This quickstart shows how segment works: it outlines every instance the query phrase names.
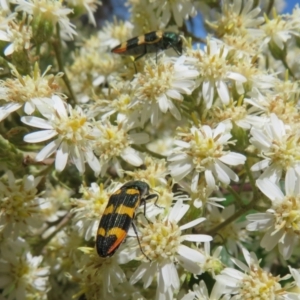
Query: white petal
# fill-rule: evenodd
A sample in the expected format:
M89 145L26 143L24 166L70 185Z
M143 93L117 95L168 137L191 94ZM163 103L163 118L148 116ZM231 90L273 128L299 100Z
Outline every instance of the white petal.
M258 171L262 170L269 166L270 162L271 163L270 159L265 159L263 160L262 160L259 162L255 164L251 167L251 171L255 172Z
M202 234L192 234L188 235L184 235L181 237L185 239L184 240L188 241L197 242L208 242L212 241L212 237L208 235Z
M91 168L95 173L95 176L98 176L101 170L101 166L99 161L97 157L96 157L92 151L90 151L86 153L85 156L87 162Z
M181 230L184 230L195 226L206 220L206 218L202 217L200 218L198 218L181 226L180 227Z
M70 160L73 162L80 173L83 174L85 170L85 165L84 156L82 152L82 151L79 150L77 146L72 146L74 147L70 147L69 152L70 150ZM68 151L67 147L66 150L67 151Z
M69 151L67 143L63 142L62 142L58 150L57 150L55 162L55 169L59 172L61 172L65 167L66 166L69 154Z
M261 191L263 193L271 200L273 201L277 199L283 199L284 197L283 193L282 192L278 186L274 183L267 179L258 179L256 182L256 184Z
M131 147L127 147L121 154L122 159L123 159L130 164L134 166L140 166L143 162L142 158L138 155L140 154L132 148Z
M185 258L195 262L196 263L203 263L205 259L205 257L198 251L190 248L182 244L178 246L177 253L183 257L185 257Z
M34 127L45 129L53 129L53 127L49 122L44 119L32 116L25 116L21 118L21 121L27 125Z
M226 164L232 165L234 166L242 164L246 163L245 162L246 158L244 155L237 153L231 152L219 158L219 160Z
M206 107L207 109L211 108L213 100L214 92L214 86L212 82L208 81L204 81L202 85L202 94L204 99L206 103Z
M190 164L186 162L177 163L179 162L175 162L170 164L169 168L171 172L172 176L177 182L179 181L190 173L193 169L193 165ZM191 160L190 158L187 160Z
M295 244L299 241L296 239L296 235L293 232L289 231L285 233L284 240L280 241L279 245L278 243L279 249L279 251L282 255L285 260L289 259L293 252Z
M5 49L4 54L6 56L7 56L11 55L14 51L14 43L9 44Z
M171 221L175 221L176 223L181 220L181 219L185 214L188 210L189 209L189 205L185 204L184 205L182 200L178 200L173 207L170 212L169 216L166 216L165 220L166 219L167 219Z
M167 92L167 96L174 99L181 100L183 99L183 96L177 91L173 89L172 90L168 90Z
M221 80L217 80L219 81L216 81L216 86L218 94L221 100L225 105L229 104L230 97L229 94L228 88L226 84Z
M294 193L296 183L297 179L294 169L290 168L287 171L285 178L285 191L286 195L293 195Z
M31 101L27 101L24 106L24 112L29 115L30 115L34 112L35 108L35 106Z
M148 268L149 270L149 263L142 263L136 270L132 275L130 279L130 283L133 285L134 284L142 278L147 270Z
M54 140L44 147L37 155L35 159L37 161L41 161L50 156L55 152L60 143L60 141L58 140Z
M169 107L169 103L168 103L169 101L165 94L163 94L158 98L158 102L160 110L164 113L166 113L167 112Z
M242 75L238 73L232 72L228 72L226 75L226 77L232 79L236 81L242 82L243 83L247 81L246 77L245 77Z
M205 179L207 184L209 188L214 189L216 188L216 184L215 179L211 170L207 169L206 171L205 169Z
M41 130L43 131L38 131L28 134L24 136L24 141L30 143L36 143L44 141L52 138L57 135L57 132L54 130Z

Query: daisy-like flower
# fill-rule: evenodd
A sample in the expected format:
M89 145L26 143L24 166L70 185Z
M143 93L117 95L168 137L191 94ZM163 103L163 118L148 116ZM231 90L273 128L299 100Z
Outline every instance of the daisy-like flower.
M246 78L242 75L233 71L233 64L227 56L228 54L229 48L216 40L208 40L207 45L204 50L198 49L194 50L190 49L187 55L197 59L194 64L195 68L200 72L200 80L202 91L202 96L206 104L207 109L211 108L215 94L215 89L222 103L226 105L229 104L230 99L230 95L228 85L228 81L236 81L241 83L246 82Z
M216 277L217 282L222 284L226 287L223 292L227 293L236 294L230 299L234 300L243 299L263 299L270 300L268 299L281 300L292 300L299 299L299 295L288 292L280 283L280 281L290 279L290 274L280 278L280 276L274 276L269 272L259 266L260 262L252 251L250 254L245 248L242 248L243 254L246 261L247 265L237 259L232 258L232 260L241 270L241 271L231 268L227 268L222 271L221 274Z
M252 127L251 132L252 138L250 138L250 142L258 149L260 155L263 159L251 167L251 171L264 171L260 177L261 178L267 178L275 182L277 182L281 179L283 171L288 173L289 170L293 170L300 174L300 149L298 145L299 141L298 129L291 130L287 129L285 125L275 114L270 114L270 122L266 123L263 128L258 128Z
M5 41L11 43L5 48L4 53L4 55L7 56L12 54L15 52L20 52L24 49L28 50L30 47L30 41L32 37L32 30L31 26L28 25L30 24L25 24L26 22L25 18L18 23L16 21L12 21L8 23L8 25L5 30L0 30L0 40Z
M99 224L99 217L102 216L107 205L108 201L110 197L121 185L113 182L106 188L104 188L103 184L92 183L90 187L81 186L79 192L83 194L81 198L77 199L72 199L72 202L75 207L71 210L74 215L73 220L74 225L80 236L84 236L85 240L89 240L94 237Z
M260 213L248 215L247 218L251 223L246 227L250 231L261 231L265 232L260 245L268 251L272 250L277 244L280 253L286 260L289 259L297 242L299 241L300 215L300 181L299 176L296 175L292 169L287 174L285 181L285 195L275 183L266 178L257 180L256 183L259 188L272 202L271 207L264 213Z
M10 64L12 75L16 78L8 78L4 81L5 80L0 80L0 98L8 103L3 105L0 108L0 122L13 112L24 106L24 112L29 115L33 113L37 106L41 101L44 98L50 97L58 91L59 86L57 82L58 78L62 76L60 72L55 76L51 74L47 76L47 72L50 70L51 66L50 65L42 75L36 62L32 76L21 76L13 65Z
M249 113L254 114L260 117L260 121L252 124L254 128L260 128L264 127L265 123L270 123L270 119L269 117L272 113L279 116L284 123L289 124L293 128L295 124L297 126L299 118L299 112L297 106L298 97L299 89L293 89L291 85L289 90L287 85L282 84L275 81L272 90L275 90L275 94L268 91L267 93L261 93L256 89L249 93L252 98L245 98L244 101L253 106L249 109ZM282 90L277 90L280 86Z
M122 170L119 158L121 158L128 163L134 166L140 166L143 162L141 155L130 146L133 144L137 145L147 143L149 138L148 134L144 133L129 133L130 127L123 123L117 125L113 125L107 120L105 121L99 121L94 124L95 128L95 132L96 136L94 144L93 149L98 156L100 160L101 174L105 174L106 170L110 165L114 165L115 169L119 176L122 176L121 170Z
M216 248L211 256L210 249L210 243L205 241L203 249L204 250L200 249L198 250L205 256L205 260L204 263L200 264L201 270L203 273L206 272L210 273L213 278L223 270L225 266L224 265L221 260L220 255L223 248L222 246L216 247Z
M42 219L41 204L46 201L46 200L38 196L37 186L42 178L40 177L34 178L32 175L24 176L23 179L16 180L12 172L8 170L6 180L0 181L0 227L4 236L17 237L22 232L31 232L33 228L39 228L42 224Z
M95 139L92 124L88 121L86 116L80 107L73 108L62 101L60 97L54 95L52 99L48 99L48 103L39 107L41 113L47 120L37 117L26 116L21 118L22 122L30 126L40 128L43 130L28 134L24 137L24 141L31 143L35 143L42 142L55 137L58 137L47 145L37 154L36 159L38 161L42 161L56 152L55 165L56 170L60 172L64 169L69 159L75 164L79 172L83 173L85 170L85 160L97 175L100 171L100 166L98 161L93 152L92 144Z
M43 260L43 256L33 256L29 251L29 245L24 240L19 237L16 241L8 240L2 244L1 250L0 273L0 281L1 295L10 299L20 300L31 299L36 299L47 300L47 293L49 289L49 267L42 267L41 265Z
M125 274L118 262L118 256L117 254L111 257L104 259L98 256L94 248L81 247L80 250L86 254L79 263L79 271L76 272L80 274L75 280L79 283L81 289L79 293L81 294L85 294L87 299L129 299L134 289L127 281Z
M179 111L175 104L176 101L179 105L183 100L183 94L190 95L196 86L195 78L200 74L185 64L186 60L186 57L182 56L175 60L163 56L157 63L154 61L146 62L143 72L137 74L133 82L135 93L135 98L132 103L132 106L137 105L141 112L141 120L143 124L150 118L152 124L158 124L160 117L160 112L165 113L169 110L174 117L179 120L181 116Z
M152 157L148 156L146 156L142 164L146 167L144 169L140 169L132 171L126 171L126 174L130 175L135 180L146 180L150 185L153 188L158 185L167 185L166 176L167 176L169 172L168 172L165 159L156 159Z
M259 25L260 25L264 22L264 18L259 16L261 10L259 6L253 7L253 0L249 0L244 3L242 0L236 0L232 1L224 0L221 7L222 9L222 13L218 20L214 23L207 23L217 32L217 36L222 36L225 32L231 35L244 36L242 35L248 34L250 38L254 36L257 38L261 30L257 29Z
M130 18L131 23L134 24L133 33L132 37L133 36L139 35L143 34L147 32L153 31L154 28L159 28L163 25L161 21L161 17L157 16L156 12L155 11L153 3L150 2L152 1L146 0L128 0L127 2L129 6Z
M152 3L155 9L157 9L157 15L162 17L161 18L163 23L166 27L172 16L173 17L177 26L180 27L183 25L183 21L189 19L187 18L196 16L197 12L194 6L193 1L189 0L171 0L173 1L165 0L151 0L150 2Z
M296 23L290 21L290 15L286 15L285 18L281 15L277 15L274 11L273 19L271 21L265 14L265 24L260 27L264 33L264 44L269 43L269 48L276 57L276 54L280 49L282 52L286 43L293 35L298 36L300 35L299 30L299 25Z
M233 124L246 130L249 129L253 126L263 126L266 121L261 117L254 114L250 114L247 104L244 101L243 105L242 103L231 102L229 105L220 107L214 107L211 111L211 116L214 122L223 122L226 126L230 128L234 127Z
M13 0L17 5L15 10L25 12L33 17L33 23L38 25L36 27L37 34L44 29L43 35L43 39L52 35L52 31L56 28L56 24L59 23L63 35L67 35L68 37L72 39L74 35L78 35L74 29L75 27L68 19L67 15L73 12L71 9L64 7L61 1L43 0L28 0L30 1L22 0Z
M238 177L227 165L237 166L236 165L244 164L246 158L244 155L226 150L225 147L229 144L233 144L228 140L232 137L223 123L219 123L219 125L214 129L206 125L202 126L198 128L194 126L185 131L179 132L178 135L179 139L174 142L178 147L173 150L173 154L168 157L168 161L170 161L169 168L172 176L177 182L193 171L191 188L194 192L197 187L199 179L201 173L204 173L207 185L210 189L215 189L216 184L216 180L228 185L231 180L238 181Z
M181 226L177 224L187 212L189 205L183 204L182 200L179 200L165 217L159 218L152 223L145 222L144 227L139 227L140 232L139 237L143 251L151 261L149 262L145 256L141 254L142 263L137 269L131 277L130 282L133 284L142 279L144 282L144 288L149 287L155 277L157 281L156 299L173 299L173 291L180 288L180 283L176 265L180 265L189 272L196 274L200 274L200 269L198 264L202 263L204 259L203 255L198 251L183 244L184 241L196 242L198 243L211 241L211 237L207 235L197 234L189 234L183 235L182 231L186 229L191 228L205 220L205 218L199 218ZM135 248L139 249L139 244L135 241Z
M222 296L224 293L224 287L222 284L216 283L215 284L209 296L208 290L204 281L201 281L199 285L195 284L193 286L193 291L191 291L182 298L180 299L183 300L228 300L230 299L230 295L226 295Z
M132 33L133 27L132 23L128 21L118 20L114 18L113 22L107 22L103 27L98 33L98 37L100 41L100 44L109 48L110 49L127 40L131 37L132 37Z
M99 0L67 0L68 6L75 9L75 11L79 11L81 13L87 12L89 22L96 27L96 21L94 15L99 5L100 5L103 3Z
M188 183L184 182L180 182L180 184L183 188L183 190L187 191L190 196L191 200L193 201L193 205L197 208L203 208L203 206L210 205L216 206L223 209L225 207L219 203L222 202L226 200L226 198L210 197L211 195L215 190L207 186L206 182L202 182L197 185L196 190L192 190L190 185Z

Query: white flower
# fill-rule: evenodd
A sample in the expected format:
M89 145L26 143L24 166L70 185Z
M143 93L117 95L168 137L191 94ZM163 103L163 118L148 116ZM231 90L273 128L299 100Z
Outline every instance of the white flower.
M78 264L82 267L76 272L80 274L76 281L79 283L82 292L86 294L86 299L129 299L128 288L129 285L126 279L125 273L119 265L118 260L118 254L104 259L98 256L94 248L83 247L79 249L86 254ZM131 286L131 293L133 289Z
M233 0L235 1L224 0L222 6L222 12L221 23L224 27L232 29L235 33L239 33L241 35L246 32L249 32L250 35L256 32L256 28L264 22L264 18L259 16L261 9L259 6L253 6L253 0L249 0L245 3L241 0ZM223 24L226 19L228 23Z
M49 97L57 93L58 87L57 80L64 74L60 73L54 76L46 73L52 68L49 65L42 75L37 62L34 66L34 71L32 75L21 76L13 65L9 64L13 78L8 78L4 81L0 80L0 98L7 102L0 107L0 121L1 121L15 111L23 107L25 113L31 115L35 110L37 105L40 105L44 98Z
M24 25L25 21L24 19L18 23L16 21L12 21L8 23L8 25L5 30L0 30L0 40L3 41L10 42L10 44L5 48L4 55L7 56L12 54L15 52L20 52L24 50L22 49L28 50L30 47L30 41L32 37L32 30L31 26L28 25L30 24L25 24Z
M300 149L298 145L299 139L298 129L290 130L288 128L275 114L270 114L270 122L266 123L263 129L252 127L251 132L252 138L250 138L250 142L258 149L260 155L263 159L251 167L251 171L257 171L264 170L260 178L267 178L277 183L281 178L283 172L287 172L292 169L300 175Z
M42 224L42 211L41 204L47 200L39 197L37 187L41 179L41 177L34 178L32 175L24 176L23 179L16 180L12 172L8 170L7 175L7 181L0 181L0 223L1 233L6 237L17 237L22 232L31 232L33 228L40 228Z
M162 15L162 21L165 26L167 25L171 18L172 15L174 19L177 26L180 27L183 25L183 20L187 20L190 17L194 17L197 13L192 0L171 0L173 1L165 0L151 0L150 2L153 4L154 8L157 8L157 14L158 16Z
M61 1L41 0L28 0L30 1L22 0L15 0L14 2L17 4L16 11L26 12L28 14L33 16L33 21L38 20L37 23L42 22L50 22L55 29L58 22L62 31L61 34L67 36L72 39L74 35L78 35L74 29L75 27L68 19L67 15L73 12L72 9L67 8L63 6Z
M132 37L133 24L131 22L127 21L117 20L115 17L113 23L109 22L106 23L103 27L98 33L98 37L100 41L100 46L104 46L110 49L114 48L116 46Z
M189 185L185 182L180 182L180 184L183 188L183 190L187 191L191 198L195 207L198 208L202 208L206 206L206 205L210 205L218 207L222 209L224 208L224 206L218 203L225 201L226 199L227 198L210 197L211 195L215 190L209 187L204 183L206 182L202 182L198 184L195 190L192 190L190 185Z
M246 261L247 265L233 257L232 260L242 271L231 268L224 269L216 278L217 281L225 286L224 293L231 293L236 295L231 298L232 300L245 299L257 299L292 300L299 299L299 295L294 294L286 291L284 287L281 286L280 281L290 278L290 275L280 278L280 276L274 276L266 270L262 269L259 265L259 261L253 252L249 253L245 248L242 248L243 254Z
M121 123L115 126L113 125L108 121L99 121L94 124L96 137L95 142L93 148L95 153L99 155L101 170L101 174L105 173L110 164L114 165L120 177L122 175L121 171L122 169L119 160L121 158L128 163L134 166L140 166L143 162L141 155L130 146L133 144L137 145L147 143L149 138L148 134L144 133L129 133L130 127L123 123Z
M227 105L230 101L230 95L228 85L228 81L236 81L241 83L246 82L246 78L242 75L233 71L234 67L227 58L228 54L229 48L216 40L208 40L207 45L204 50L199 49L195 50L189 50L188 56L192 57L198 60L193 64L200 73L200 78L202 89L202 96L206 104L207 109L211 108L213 101L215 97L215 88L219 97L223 104Z
M6 299L24 300L29 299L36 299L47 300L47 293L49 289L49 267L41 267L43 256L33 256L29 251L29 246L23 239L19 238L16 241L8 240L1 245L0 278L0 283L1 295L10 297Z
M223 248L222 246L216 247L212 255L211 254L211 246L209 242L205 242L204 244L203 251L200 247L200 252L205 256L205 260L204 262L200 264L201 270L202 273L206 272L210 274L214 279L217 273L218 275L223 268L224 270L224 265L221 260L221 252Z
M251 231L264 231L265 233L260 245L268 251L272 250L278 243L279 251L284 258L285 259L289 259L298 240L299 240L300 216L300 181L299 176L296 175L292 169L287 174L285 181L285 195L277 185L266 178L257 180L257 185L262 192L272 201L272 206L264 213L260 213L248 215L247 218L251 223L246 228Z
M270 42L275 44L280 50L283 50L286 43L293 35L300 36L299 29L299 22L297 23L291 21L290 15L280 15L274 14L274 17L271 21L265 14L265 24L260 27L264 32L265 36L264 41L264 45Z
M178 133L181 140L176 140L175 143L178 147L174 149L173 154L169 156L168 160L170 163L169 168L172 176L177 181L179 181L193 171L192 178L192 190L195 191L199 181L200 173L204 173L207 185L212 189L215 189L216 183L216 179L227 185L231 182L229 180L238 181L238 177L227 165L227 164L235 166L240 164L244 164L246 157L241 154L225 150L225 147L232 142L228 142L232 135L226 131L226 127L223 123L219 123L219 125L214 129L206 125L202 126L198 128L194 126L190 128L189 132Z
M48 103L40 106L39 109L41 113L47 120L37 117L29 117L31 116L22 117L21 120L27 125L43 129L26 135L23 140L29 143L35 143L42 142L57 137L57 138L44 147L36 156L36 161L41 161L50 156L56 151L55 166L56 170L60 172L64 169L69 159L75 164L78 170L82 173L85 171L85 162L86 160L95 173L100 173L100 166L98 161L93 152L92 143L95 138L92 131L93 129L91 124L80 107L73 108L65 103L57 96L53 96L52 99L48 99Z
M218 282L215 283L210 295L209 295L205 282L202 280L199 285L195 284L193 286L193 291L191 291L180 300L228 300L230 299L230 295L226 295L222 296L223 293L224 295L224 287L223 285L218 283Z
M200 269L199 265L204 259L202 253L183 244L184 241L199 242L211 241L211 237L207 235L197 234L192 234L182 235L182 231L195 226L206 219L204 218L199 218L181 226L177 224L189 209L189 205L183 204L182 200L178 200L174 206L165 217L150 223L145 222L144 227L139 227L139 237L143 252L148 256L141 255L143 261L131 277L130 282L133 284L142 279L144 282L144 288L148 288L156 276L157 286L156 299L173 299L173 292L181 287L176 267L176 263L180 265L189 272L196 274L200 274ZM139 249L137 241L134 248ZM149 263L148 259L152 260Z
M187 59L183 55L175 60L163 56L157 63L154 61L146 62L143 73L138 73L133 81L135 92L135 98L132 103L133 106L138 104L141 111L141 119L143 124L150 118L152 124L156 124L159 122L161 113L159 112L165 113L169 110L175 118L179 120L181 116L176 104L179 105L183 100L182 94L190 95L196 86L195 78L200 74L196 71L189 68L185 63Z

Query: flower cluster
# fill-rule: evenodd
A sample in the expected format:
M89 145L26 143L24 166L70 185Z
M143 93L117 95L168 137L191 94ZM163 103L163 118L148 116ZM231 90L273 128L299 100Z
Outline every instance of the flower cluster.
M299 115L300 89L299 37L300 33L300 5L281 15L284 1L226 0L222 1L192 0L128 0L123 9L98 0L0 0L0 7L0 183L0 299L17 300L33 299L64 300L132 299L179 300L300 299L300 119ZM205 23L209 36L199 32L200 22Z

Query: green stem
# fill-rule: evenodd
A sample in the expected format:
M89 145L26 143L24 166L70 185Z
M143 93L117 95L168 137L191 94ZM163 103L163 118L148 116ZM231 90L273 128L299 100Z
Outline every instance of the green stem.
M61 48L62 50L60 34L60 29L58 23L57 25L57 37L52 43L52 44L55 54L59 68L59 71L63 73L64 74L62 77L71 97L71 99L70 103L73 102L72 104L77 103L77 100L75 95L72 89L71 84L67 75L65 71L64 65L61 53L62 53Z

